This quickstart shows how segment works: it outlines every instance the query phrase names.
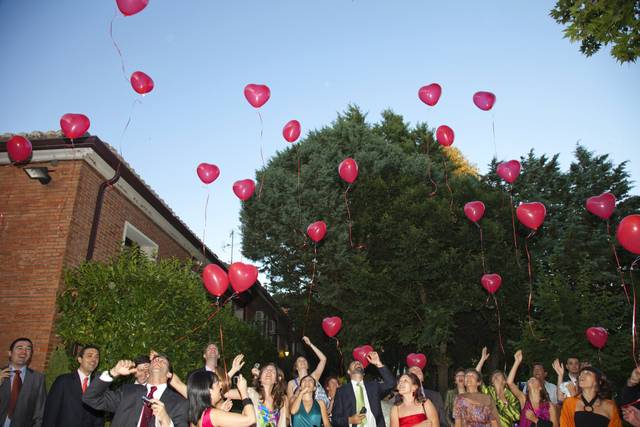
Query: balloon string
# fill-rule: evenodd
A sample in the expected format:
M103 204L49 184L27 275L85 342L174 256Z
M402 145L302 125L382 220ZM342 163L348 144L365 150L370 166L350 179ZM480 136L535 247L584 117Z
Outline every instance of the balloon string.
M533 289L532 270L532 265L531 258L528 246L528 240L536 234L536 230L532 230L530 234L526 237L525 242L525 249L527 257L528 263L529 290L528 305L528 321L530 330L533 337L542 341L542 339L539 339L534 332L532 326L533 321L531 313L532 303L532 293Z
M314 284L315 286L315 279L317 259L317 243L314 242L314 257L312 261L312 274L309 286L308 285L307 306L306 304L305 319L303 325L302 332L302 336L306 336L304 332L308 321L310 310L311 300Z
M348 232L350 247L352 248L354 247L352 239L352 222L349 205L348 197L348 193L351 187L351 184L349 184L344 194L345 204L348 216Z
M430 151L430 142L426 142L427 171L428 177L431 183L432 187L432 191L429 195L429 197L432 197L436 195L438 186L437 187L437 183L433 180L431 170L432 167L429 153Z
M511 213L512 225L513 239L515 255L518 265L520 265L516 232L515 221L515 210L513 200L513 189L512 187L509 193L510 197Z
M338 339L339 338L333 337L330 338L335 339L336 343L336 346L339 357L339 367L340 377L344 376L344 360L343 353L340 347L340 343Z
M202 328L210 321L217 316L217 315L224 306L238 294L235 292L230 296L220 305L219 302L212 304L217 306L216 310L209 315L205 321L201 324L193 328L186 334L176 339L176 343L181 341L187 338L188 336Z
M123 154L122 149L122 145L126 131L127 131L132 120L133 114L136 104L142 104L142 100L137 98L133 101L133 102L131 107L129 116L127 121L124 127L120 137L119 148L120 156L124 157Z
M263 120L261 114L259 110L256 110L257 113L259 117L260 123L260 154L262 162L263 170L262 175L260 181L260 186L258 194L258 198L261 199L263 188L266 171L266 169L263 152Z
M484 275L485 273L486 275L487 271L485 264L484 248L482 227L476 222L475 223L478 228L480 237L481 255L481 257Z
M207 187L207 194L205 203L204 214L204 225L203 229L202 246L202 254L206 261L206 259L205 250L206 252L205 239L206 234L207 218L207 212L210 193L209 189Z
M109 32L111 40L118 54L120 59L122 72L125 82L129 82L126 71L125 66L124 58L120 48L117 43L113 35L113 24L115 20L118 15L118 11L116 7L114 15L111 21L110 20Z
M302 221L301 200L302 194L300 190L301 174L301 165L299 149L299 145L296 145L297 165L297 185L298 205L299 227L302 228Z
M446 154L444 152L443 158L444 176L445 184L447 187L450 194L450 211L452 215L454 215L453 208L453 192L448 180L448 175L446 158Z
M227 370L227 366L225 357L224 342L224 337L222 323L220 316L218 319L220 344L221 354L221 356L223 361L225 380L226 383L229 384L228 379Z
M607 230L607 238L609 242L616 262L617 270L620 276L621 284L625 293L627 300L628 304L630 304L630 298L627 287L624 280L624 276L615 245L611 237L610 227L610 223L609 219L606 220Z
M497 319L498 331L500 348L503 355L504 357L505 353L501 329L501 319L499 307L497 299L495 295L496 294L492 294L496 307Z
M640 257L637 257L630 267L630 279L633 295L633 300L632 327L632 353L634 362L636 365L636 367L640 367L637 357L636 352L637 344L636 346L637 336L636 323L637 305L635 284L633 278L633 273L635 269L635 265L640 261Z
M498 155L497 154L497 146L496 142L495 125L495 115L492 111L492 130L494 149L494 156L497 160Z

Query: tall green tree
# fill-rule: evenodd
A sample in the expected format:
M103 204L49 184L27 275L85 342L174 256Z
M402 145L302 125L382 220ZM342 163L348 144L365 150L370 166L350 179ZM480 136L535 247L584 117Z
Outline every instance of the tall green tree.
M602 46L612 45L611 54L621 63L630 62L635 62L640 53L640 0L600 0L596 1L578 0L558 0L549 14L560 24L565 26L564 33L571 41L580 43L580 51L588 57L599 51Z

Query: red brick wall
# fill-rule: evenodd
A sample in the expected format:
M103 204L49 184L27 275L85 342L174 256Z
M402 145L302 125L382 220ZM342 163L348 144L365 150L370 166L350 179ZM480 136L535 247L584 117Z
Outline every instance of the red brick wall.
M55 305L56 295L63 283L63 267L77 265L85 259L99 186L105 179L83 161L66 161L54 166L48 165L53 179L47 186L28 178L21 168L10 166L0 167L0 300L2 304L0 311L0 354L16 336L28 336L34 341L35 349L31 367L43 371L49 353L57 343L53 326L56 312ZM159 245L159 256L186 258L190 255L116 189L112 187L106 191L93 260L107 260L120 250L126 220Z

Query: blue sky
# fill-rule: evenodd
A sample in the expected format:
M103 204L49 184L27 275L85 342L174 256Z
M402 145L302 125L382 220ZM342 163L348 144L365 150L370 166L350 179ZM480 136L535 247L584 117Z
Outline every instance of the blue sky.
M133 17L116 17L113 35L122 49L128 73L141 69L153 78L157 87L133 111L132 121L122 143L124 157L146 181L198 235L202 235L206 189L194 172L199 162L216 163L221 169L221 177L211 185L206 243L225 260L230 260L229 233L238 226L239 203L230 188L237 179L253 178L255 169L261 165L259 117L242 96L246 83L268 83L273 97L263 108L265 157L286 146L280 130L289 119L299 119L305 132L328 124L350 103L356 103L376 122L381 111L390 107L411 122L426 121L433 127L446 123L456 131L455 145L484 172L494 152L490 123L495 120L497 155L503 159L517 158L533 147L539 153L560 153L563 166L568 166L577 140L598 153L611 153L614 162L629 160L636 195L640 176L640 107L640 65L619 65L609 54L608 48L589 59L581 55L576 45L563 38L562 29L548 15L554 1L431 2L414 0L231 1L191 0L152 0L146 9ZM3 65L0 69L1 100L0 133L58 129L61 114L80 111L92 119L91 133L117 147L136 95L124 79L119 58L109 36L109 24L115 12L115 0L0 0L0 49ZM443 97L434 109L417 101L418 87L435 81L443 85ZM498 96L492 112L481 112L470 101L476 90L490 90ZM233 258L239 260L238 245Z

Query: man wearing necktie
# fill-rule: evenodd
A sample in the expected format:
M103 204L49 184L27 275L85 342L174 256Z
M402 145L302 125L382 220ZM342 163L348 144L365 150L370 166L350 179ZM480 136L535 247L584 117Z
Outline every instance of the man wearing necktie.
M115 390L110 390L109 387L114 378L135 374L135 362L128 360L121 360L110 371L105 371L90 384L83 396L83 402L95 409L114 412L111 427L188 427L188 405L186 400L168 386L168 381L172 376L171 366L168 357L164 355L157 355L150 360L149 377L146 385L134 384L124 384Z
M18 338L12 342L9 348L9 366L0 371L0 427L41 427L46 396L45 385L45 378L43 374L28 368L33 352L33 342L28 338Z
M332 425L336 427L385 427L385 422L380 402L395 385L395 379L387 367L383 365L377 352L371 352L366 356L368 361L377 368L383 379L382 383L375 381L364 381L364 369L362 363L358 361L351 362L347 372L351 380L340 387L336 392L332 420Z
M82 402L82 396L93 379L94 373L99 363L100 357L99 349L93 345L86 345L80 352L77 358L79 366L76 371L58 376L49 391L45 406L43 427L102 427L104 423L104 415L102 411L95 410Z

